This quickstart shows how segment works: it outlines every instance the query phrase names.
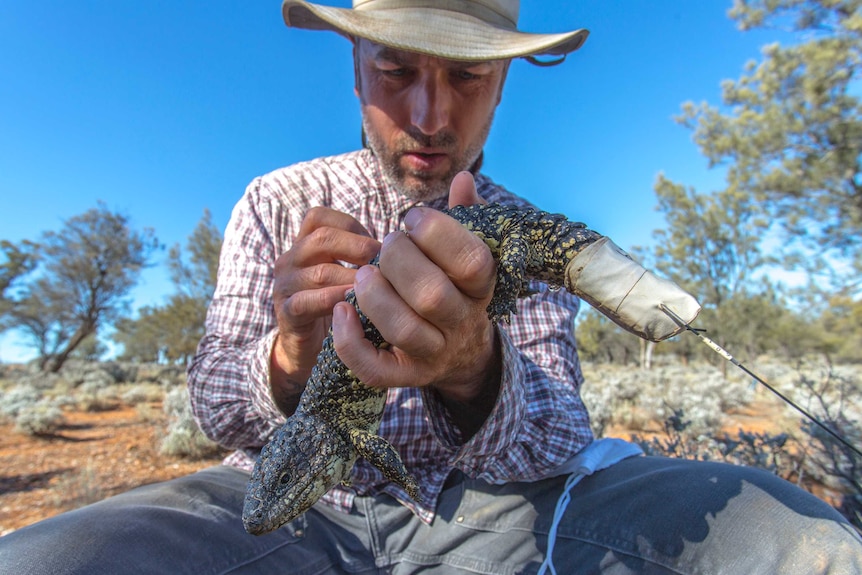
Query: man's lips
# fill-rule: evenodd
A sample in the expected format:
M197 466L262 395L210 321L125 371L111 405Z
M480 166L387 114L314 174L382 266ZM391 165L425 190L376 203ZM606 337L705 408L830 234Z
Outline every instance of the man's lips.
M432 170L438 167L448 159L448 154L443 151L430 149L407 151L402 153L402 158L404 158L410 168L416 170Z

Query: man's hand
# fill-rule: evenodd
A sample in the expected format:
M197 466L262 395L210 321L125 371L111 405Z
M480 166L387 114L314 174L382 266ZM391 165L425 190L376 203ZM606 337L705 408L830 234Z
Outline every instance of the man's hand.
M273 395L279 408L288 416L294 411L329 328L333 306L344 299L345 292L354 284L356 270L344 267L339 261L362 265L367 263L380 249L380 243L370 237L362 225L351 216L328 208L315 207L306 214L293 246L276 260L274 271L273 300L279 331L271 359L271 378Z
M447 215L430 209L416 208L404 218L408 234L396 232L385 237L381 248L380 267L364 266L355 274L354 285L358 303L390 345L387 349L377 349L364 337L357 314L349 304L338 302L333 312L333 331L335 348L339 356L362 382L379 387L431 386L438 391L467 439L475 432L493 408L499 387L500 371L500 351L495 328L488 318L486 309L493 293L496 276L496 266L490 251L481 240ZM454 179L450 192L450 205L468 205L480 202L470 173L461 173Z

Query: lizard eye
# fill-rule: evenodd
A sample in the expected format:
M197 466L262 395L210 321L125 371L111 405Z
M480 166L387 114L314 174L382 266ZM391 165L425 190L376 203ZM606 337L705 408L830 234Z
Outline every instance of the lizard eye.
M283 486L289 484L291 481L291 476L289 472L283 472L279 477L278 483Z

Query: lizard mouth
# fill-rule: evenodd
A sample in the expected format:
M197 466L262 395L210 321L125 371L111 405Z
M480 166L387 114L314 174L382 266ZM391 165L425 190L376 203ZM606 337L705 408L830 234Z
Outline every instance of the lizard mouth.
M262 501L253 498L247 495L244 504L242 519L245 531L253 535L262 535L272 530L267 528L268 523Z
M243 508L242 519L245 530L252 535L262 535L277 529L281 525L275 525L273 520L278 517L278 513L274 513L272 504L251 493L247 493L245 499Z
M313 481L305 484L288 499L282 497L274 501L266 501L251 494L247 494L244 503L242 519L245 530L252 535L263 535L276 530L297 518L309 508L317 499L310 496L313 490Z

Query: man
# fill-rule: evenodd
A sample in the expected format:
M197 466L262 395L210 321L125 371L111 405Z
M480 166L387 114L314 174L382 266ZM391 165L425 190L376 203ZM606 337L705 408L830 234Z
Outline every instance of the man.
M189 373L193 407L204 431L235 452L223 466L119 496L14 533L0 541L0 571L11 573L119 572L436 573L564 573L761 573L858 572L862 567L859 537L833 508L768 473L745 468L636 456L623 444L594 442L578 391L582 381L571 326L579 305L575 298L536 284L537 296L519 301L519 313L508 326L494 326L484 312L494 286L495 266L485 245L438 209L484 201L526 204L479 173L483 148L512 58L561 57L581 47L587 32L530 36L516 31L518 0L354 0L353 11L285 0L283 14L288 26L335 30L353 41L356 84L369 149L291 166L254 180L235 209L225 237L217 288L207 321L207 332ZM338 486L298 519L271 534L256 538L243 532L240 515L248 472L261 446L293 411L330 325L339 356L364 383L390 390L380 433L392 442L422 485L422 498L414 500L362 459L354 467L350 487ZM390 346L378 351L364 339L354 310L341 301L350 287ZM363 265L380 251L380 268Z

